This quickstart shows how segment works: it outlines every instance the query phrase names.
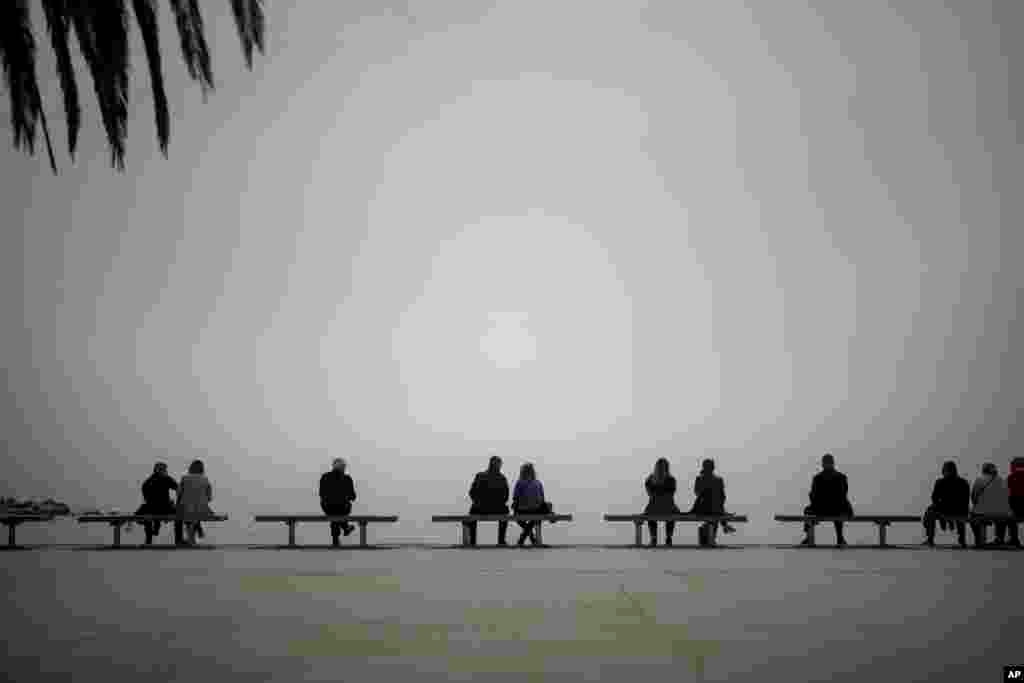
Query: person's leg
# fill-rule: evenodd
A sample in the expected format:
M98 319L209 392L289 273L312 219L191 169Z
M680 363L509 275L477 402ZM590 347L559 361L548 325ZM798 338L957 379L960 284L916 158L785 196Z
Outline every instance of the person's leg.
M506 540L508 525L508 521L498 521L498 545L508 545Z
M846 542L843 533L843 527L844 523L840 521L836 521L834 524L837 542L837 546L845 546Z
M522 546L526 543L525 542L530 535L530 525L526 522L520 521L516 521L517 525L522 529L521 533L517 541L517 545Z
M653 521L648 521L647 523L649 534L649 546L655 546L657 542L657 523Z
M933 507L929 506L924 515L922 520L926 535L925 545L934 545L935 530L936 524L936 514Z
M673 542L673 537L675 526L675 522L671 521L667 521L665 524L666 544L667 545L671 546Z
M985 546L986 529L984 524L980 522L972 522L971 526L975 541L974 545L979 548Z
M174 522L174 529L175 545L184 545L184 540L183 521L180 519L176 519Z
M1006 536L1007 524L1005 521L998 521L994 523L994 544L998 546L1004 545Z

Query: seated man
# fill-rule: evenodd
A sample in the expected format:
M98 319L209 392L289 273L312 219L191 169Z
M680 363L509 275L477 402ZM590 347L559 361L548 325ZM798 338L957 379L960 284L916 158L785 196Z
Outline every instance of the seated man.
M166 463L158 462L154 466L153 472L142 485L141 489L144 501L134 514L141 515L176 515L176 507L170 498L170 492L178 490L178 483L168 474ZM152 545L154 537L158 535L161 525L160 520L146 521L143 525L145 533L145 545Z
M353 481L345 471L347 463L343 458L335 458L332 463L332 469L321 476L319 486L319 494L322 510L326 516L346 516L351 513L352 503L356 498ZM345 536L351 535L354 528L349 522L331 522L330 527L332 546L336 547L340 545L339 537L343 528Z
M926 534L924 545L933 546L937 520L944 531L949 524L944 516L966 517L969 511L970 501L970 485L967 480L959 476L955 463L947 460L942 467L942 477L935 482L932 494L932 503L927 509L923 517ZM960 547L966 547L966 524L957 520L956 525Z
M848 497L848 480L844 474L835 470L833 454L827 453L821 459L822 471L814 476L810 493L810 505L805 508L804 514L810 516L853 517L853 509ZM843 535L843 521L834 521L838 548L847 545ZM805 531L807 535L800 545L810 545L810 531L812 522L805 522Z
M503 515L508 514L509 487L506 477L501 473L502 459L495 455L490 457L487 471L476 473L469 492L472 503L469 513L473 515ZM507 546L506 538L508 526L508 521L498 521L498 546ZM477 541L477 522L468 522L464 524L468 530L469 544L475 546Z

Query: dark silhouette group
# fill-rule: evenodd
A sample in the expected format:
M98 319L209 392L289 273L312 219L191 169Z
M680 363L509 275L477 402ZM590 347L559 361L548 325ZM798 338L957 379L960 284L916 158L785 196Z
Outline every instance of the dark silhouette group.
M1012 459L1009 477L1001 478L994 463L985 463L973 485L960 475L954 462L946 461L932 490L931 501L922 518L925 534L923 545L934 546L936 530L956 530L960 547L967 547L966 528L971 526L976 547L986 546L986 528L990 522L995 526L995 546L1008 545L1021 547L1018 524L1024 517L1024 457ZM204 535L200 520L211 515L212 487L201 460L194 460L178 482L168 474L165 462L155 463L152 475L142 484L143 502L136 515L175 516L174 529L176 545L194 545ZM847 546L842 518L854 517L847 476L836 469L834 456L827 452L821 459L821 470L812 479L805 516L833 518L837 547ZM487 469L476 474L469 489L470 515L509 515L510 484L502 472L502 459L494 454L489 460ZM356 490L343 458L335 458L331 469L320 477L318 493L323 514L332 517L350 516ZM728 517L724 479L715 473L715 461L706 458L693 484L694 501L689 514ZM682 513L674 500L678 485L665 458L658 458L643 484L649 498L644 515L678 515ZM516 515L553 513L533 463L524 463L511 495L511 511ZM719 525L726 534L736 531L726 520L707 520L698 527L698 543L702 546L715 546ZM516 545L540 544L536 530L541 521L516 520L522 531ZM332 546L339 546L341 534L350 535L355 528L346 520L330 522ZM161 520L144 522L147 546L160 533ZM477 546L477 521L465 521L468 545ZM498 520L498 546L507 546L508 520ZM665 545L672 546L675 522L665 519ZM651 546L657 546L657 521L647 520ZM800 544L812 545L811 530L816 521L804 522L805 537ZM171 492L176 492L176 501L171 501Z

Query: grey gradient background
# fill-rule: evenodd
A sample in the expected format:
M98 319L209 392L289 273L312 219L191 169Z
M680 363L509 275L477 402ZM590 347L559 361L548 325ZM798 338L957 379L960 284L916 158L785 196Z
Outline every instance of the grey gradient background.
M5 393L0 393L0 493L135 508L139 484L159 458L179 474L194 456L204 459L215 488L214 507L234 520L211 531L216 543L282 535L246 527L252 513L316 512L315 479L335 455L348 458L362 512L400 514L399 525L373 533L379 539L450 539L428 516L466 509L468 481L492 450L503 456L511 479L524 459L533 461L557 509L578 515L570 531L552 529L550 541L594 541L630 535L600 522L601 513L638 511L646 501L641 482L658 456L667 456L685 492L703 457L716 457L734 510L754 516L737 541L792 539L769 516L801 509L820 454L830 449L849 478L858 512L920 513L942 460L953 457L970 478L987 459L1002 467L1022 450L1021 216L1021 50L1014 43L1024 4L1001 2L656 3L268 3L268 54L246 72L226 3L204 3L218 89L206 103L184 74L168 12L161 12L173 130L169 160L161 159L154 139L149 86L138 35L126 175L112 172L86 70L78 69L86 107L78 163L54 179L44 161L7 150L0 159L0 302ZM61 145L65 136L51 54L40 52L47 115ZM85 538L88 529L23 526L23 540ZM919 531L896 528L892 536L917 541Z

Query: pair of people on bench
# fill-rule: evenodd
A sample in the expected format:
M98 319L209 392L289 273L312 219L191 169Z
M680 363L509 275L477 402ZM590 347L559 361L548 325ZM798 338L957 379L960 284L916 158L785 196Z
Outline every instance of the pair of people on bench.
M1021 547L1017 520L1024 519L1024 458L1017 457L1011 463L1011 474L1004 480L998 473L998 469L994 463L983 463L981 474L971 486L965 478L959 476L955 463L949 460L942 465L942 476L934 485L931 504L926 511L923 519L926 535L924 545L933 546L937 521L942 530L956 526L960 547L966 547L966 526L963 521L946 519L950 517L986 516L1005 519L993 522L995 529L995 546L1002 546L1006 541L1006 532L1009 531L1009 545ZM987 523L971 520L971 525L976 547L985 547Z
M469 496L472 502L469 514L476 515L508 515L509 486L507 479L501 471L502 459L496 455L490 457L487 470L477 473L470 487ZM552 505L546 500L542 483L536 476L535 467L529 462L521 467L519 479L516 483L512 497L512 511L516 514L551 514ZM539 522L531 521L516 521L522 530L516 545L523 546L528 538L534 546L540 544L534 532ZM475 546L477 542L477 522L465 522L469 544ZM498 521L498 546L505 546L508 526L508 521Z
M643 513L650 515L663 515L682 514L674 500L677 484L675 479L670 473L668 460L660 457L655 463L653 471L645 480L645 489L649 497L649 501ZM694 487L695 501L689 514L716 515L726 515L724 507L725 499L724 480L714 473L715 463L710 459L705 459L702 464L702 469L695 481ZM714 546L719 522L705 522L698 529L698 541L701 546ZM665 521L665 545L672 546L675 522ZM657 522L647 521L651 547L657 546ZM726 522L722 522L722 528L728 534L736 530Z
M178 483L168 474L166 463L156 462L152 475L142 484L143 503L135 513L139 515L175 515L179 518L174 521L175 545L195 545L197 536L202 539L204 532L198 519L213 515L209 504L212 499L212 486L205 474L204 464L199 460L194 460ZM154 520L143 523L146 545L151 545L159 532L163 522ZM170 491L176 491L177 501L171 502Z

